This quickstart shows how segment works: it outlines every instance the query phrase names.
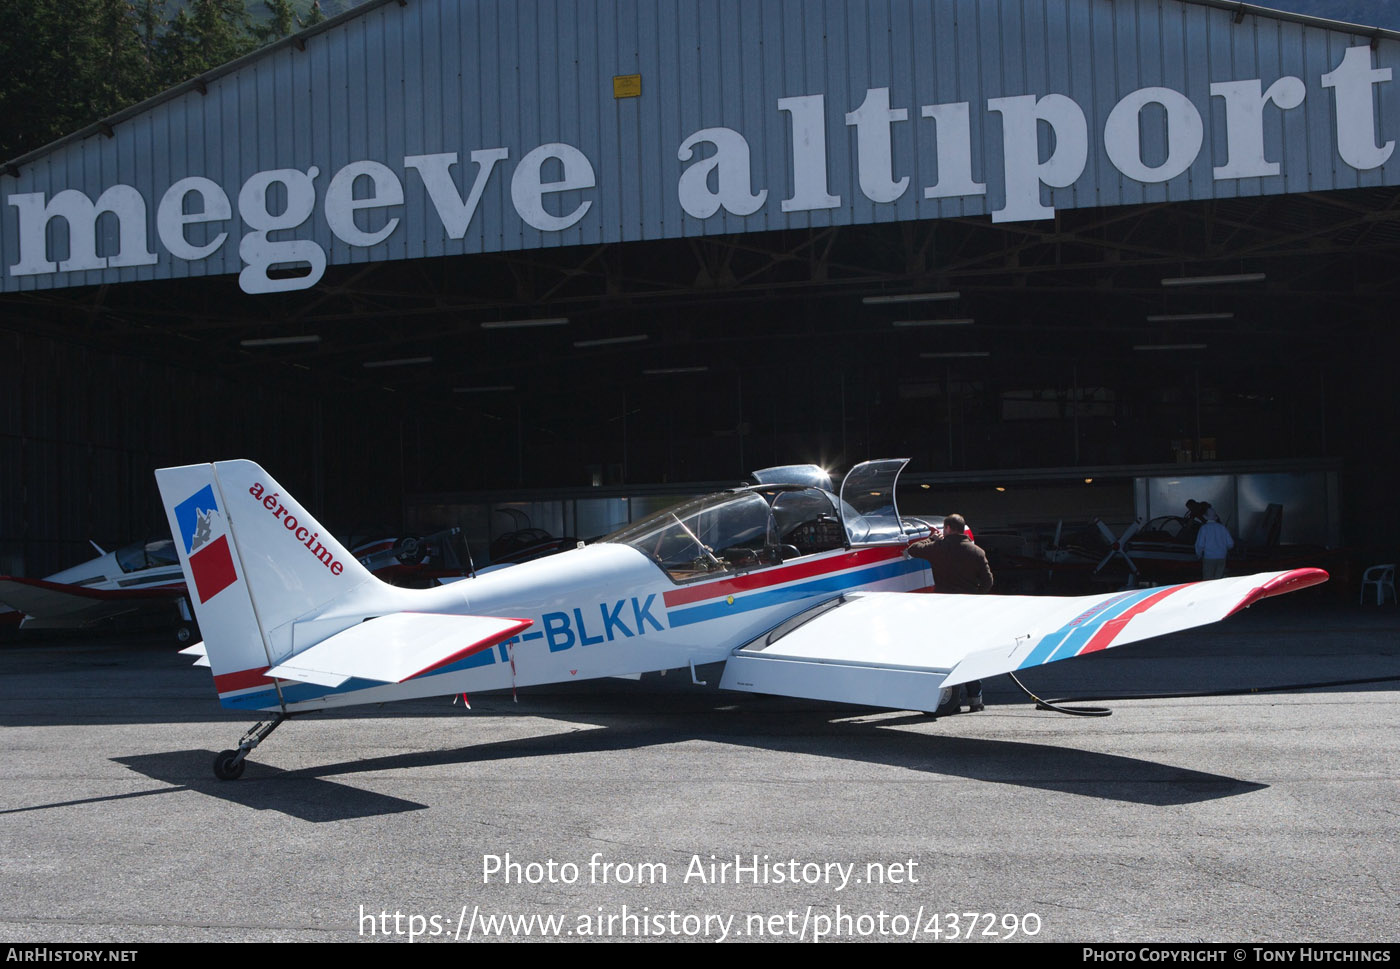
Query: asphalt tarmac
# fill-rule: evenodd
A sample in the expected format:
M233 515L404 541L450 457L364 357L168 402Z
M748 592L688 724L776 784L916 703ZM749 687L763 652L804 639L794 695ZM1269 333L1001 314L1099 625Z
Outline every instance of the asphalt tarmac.
M1281 693L1112 700L1109 718L1073 718L1036 709L1003 677L987 683L987 711L942 718L735 694L690 685L688 672L472 698L470 711L446 698L290 720L257 750L240 781L214 780L210 762L253 722L219 709L208 676L157 638L111 637L0 646L0 940L63 942L533 938L864 939L948 940L1394 942L1400 935L1400 609L1346 606L1308 594L1260 605L1220 625L1033 671L1026 684L1046 696L1223 690L1376 678L1390 680Z

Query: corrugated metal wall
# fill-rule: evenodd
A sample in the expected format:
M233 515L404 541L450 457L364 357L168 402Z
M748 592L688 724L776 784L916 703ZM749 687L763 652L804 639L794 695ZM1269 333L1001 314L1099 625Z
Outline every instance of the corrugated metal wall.
M308 40L304 51L281 45L209 84L206 95L190 90L118 124L113 133L62 146L0 179L0 245L6 290L240 271L240 244L251 228L239 217L239 190L256 171L315 169L316 207L306 224L274 233L275 239L313 239L334 264L522 248L985 214L1006 206L1003 114L988 107L989 99L1059 94L1074 100L1087 120L1087 159L1071 186L1040 191L1044 203L1065 208L1400 184L1400 156L1361 172L1338 156L1333 93L1320 79L1371 38L1251 15L1235 25L1230 10L1169 0L416 0L377 6ZM115 184L133 185L145 200L148 243L159 263L115 269L18 274L19 194L80 190L92 199ZM1204 145L1183 173L1150 185L1123 175L1104 148L1104 128L1113 106L1134 90L1165 87L1184 95L1204 121ZM752 152L752 189L768 196L753 214L688 215L677 193L681 173L715 151L706 143L684 164L677 150L691 134L716 126L739 132ZM1264 158L1282 164L1277 176L1216 179L1211 170L1227 161L1225 100L1210 93L1212 82L1261 79L1263 88L1290 74L1307 85L1301 106L1263 108ZM576 147L594 169L595 186L549 194L543 207L556 217L590 205L578 222L559 231L534 229L516 213L511 179L528 152L552 142ZM384 241L362 249L335 238L323 206L332 174L364 159L386 165L404 189L404 203L358 213L360 232L401 220ZM221 185L233 209L229 221L188 227L191 245L229 233L217 252L202 260L175 259L157 238L155 211L168 187L192 175ZM469 154L494 147L509 150L491 174L465 237L452 240L406 156L456 152L456 187L466 197L478 172ZM894 180L910 179L895 201L871 202L859 185L857 137L845 118L879 87L908 118L889 125ZM987 193L925 199L937 179L938 128L922 105L968 103L971 173ZM784 211L783 201L794 197L794 157L825 159L827 192L841 199L834 207ZM791 144L797 111L779 110L779 99L823 96L825 151ZM1378 147L1400 132L1400 99L1393 79L1367 87L1378 112ZM1140 156L1153 166L1167 155L1162 107L1149 104L1142 112ZM1366 56L1375 69L1400 67L1400 42L1385 37ZM614 99L612 78L640 73L641 97ZM117 252L117 219L101 218L99 254ZM66 251L64 222L49 224L55 259ZM563 177L563 164L553 159L540 174L545 182ZM1042 157L1054 141L1042 130Z
M235 374L217 375L38 336L0 331L0 574L46 575L94 557L90 539L109 549L149 535L169 534L153 476L156 467L204 461L219 455L248 457L275 469L281 483L315 508L326 524L343 534L367 524L363 516L374 514L377 525L392 527L397 522L384 520L384 507L394 508L402 488L402 462L419 460L400 445L402 436L413 431L416 419L386 407L384 397L339 398L322 388L302 394L248 383ZM323 407L335 408L328 420Z

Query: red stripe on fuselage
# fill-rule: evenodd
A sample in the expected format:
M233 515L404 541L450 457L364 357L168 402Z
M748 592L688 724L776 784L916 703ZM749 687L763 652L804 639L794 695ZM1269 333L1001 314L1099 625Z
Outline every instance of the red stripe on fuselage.
M216 691L221 694L253 687L273 684L275 682L265 675L270 667L261 667L214 676Z
M788 582L898 558L903 555L904 546L869 548L846 552L838 556L752 573L718 581L706 582L666 592L664 596L665 607L672 607L768 587Z
M362 558L392 549L397 541L393 539L387 539L367 544L358 547L352 551L352 555L358 558Z
M1108 647L1132 618L1148 610L1171 595L1196 583L1190 583L1186 585L1176 586L1165 589L1143 600L1119 616L1106 622L1090 639L1077 655L1082 655Z

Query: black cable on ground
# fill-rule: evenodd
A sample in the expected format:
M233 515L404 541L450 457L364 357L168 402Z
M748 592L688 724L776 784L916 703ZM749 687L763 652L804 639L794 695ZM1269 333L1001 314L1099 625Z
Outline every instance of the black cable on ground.
M1064 707L1056 705L1059 701L1047 701L1033 693L1018 679L1014 673L1007 673L1011 680L1029 697L1036 703L1036 709L1043 709L1062 713L1067 715L1101 717L1110 716L1112 712L1110 709L1101 707Z
M1170 693L1142 693L1045 700L1033 693L1012 673L1007 673L1013 682L1035 702L1036 708L1078 716L1109 716L1113 711L1099 707L1062 707L1057 704L1090 700L1125 700L1193 698L1275 693L1400 681L1400 676L1391 676L1245 688L1240 689Z

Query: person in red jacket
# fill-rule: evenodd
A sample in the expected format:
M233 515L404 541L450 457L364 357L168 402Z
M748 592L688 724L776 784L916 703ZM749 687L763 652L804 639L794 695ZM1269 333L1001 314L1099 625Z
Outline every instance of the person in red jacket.
M908 550L910 555L928 562L933 574L935 592L957 594L983 594L991 591L994 581L985 552L973 542L967 532L965 519L961 515L953 514L945 517L942 536L915 543ZM970 713L984 710L981 681L972 681L965 685Z

